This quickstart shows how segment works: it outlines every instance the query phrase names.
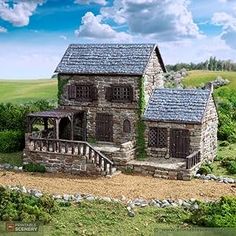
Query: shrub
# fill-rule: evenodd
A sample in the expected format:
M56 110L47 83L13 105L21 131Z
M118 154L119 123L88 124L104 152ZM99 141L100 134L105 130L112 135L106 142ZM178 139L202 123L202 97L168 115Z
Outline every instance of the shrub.
M24 145L24 133L21 131L7 130L5 131L1 131L0 134L0 152L5 153L11 152L15 152L23 149Z
M28 194L25 194L19 191L12 190L5 188L1 186L0 189L0 220L9 221L22 221L26 222L39 221L43 223L48 223L51 219L51 215L58 210L58 206L55 200L50 196L45 195L40 198L37 198Z
M203 164L199 169L197 173L201 174L202 176L203 174L206 175L212 173L213 167L209 164Z
M194 224L199 226L210 227L236 227L236 197L221 197L220 201L218 202L200 203L199 205L199 209L193 211L188 221L189 221Z
M231 174L236 174L236 161L233 161L229 162L229 163L227 167L227 171Z
M36 172L45 173L46 171L46 169L44 165L35 163L30 163L23 165L23 169L28 172Z
M225 147L230 145L231 144L227 141L223 141L219 143L220 148L221 147Z

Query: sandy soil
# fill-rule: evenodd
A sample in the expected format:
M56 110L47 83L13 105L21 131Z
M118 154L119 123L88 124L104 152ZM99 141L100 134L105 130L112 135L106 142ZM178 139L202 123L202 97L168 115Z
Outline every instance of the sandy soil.
M66 193L70 194L79 193L87 193L99 196L106 196L119 198L123 195L129 199L138 198L153 199L151 198L162 199L166 198L179 199L188 199L192 198L199 199L216 199L223 195L232 195L236 196L236 184L226 184L214 182L213 181L205 182L201 180L183 181L169 180L159 179L147 176L129 175L120 174L111 178L99 177L95 178L83 177L66 174L52 174L48 173L44 174L34 173L17 173L0 171L0 184L7 185L23 185L27 188L33 188L38 189L44 192L55 194L61 194Z

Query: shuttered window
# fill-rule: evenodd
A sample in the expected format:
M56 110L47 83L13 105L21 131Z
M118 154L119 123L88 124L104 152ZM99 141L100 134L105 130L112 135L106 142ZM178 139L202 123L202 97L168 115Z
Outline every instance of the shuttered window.
M112 85L111 87L107 87L106 90L106 98L108 101L117 102L121 101L122 102L126 102L124 101L131 102L133 99L133 90L132 86L122 85Z
M167 128L150 127L149 130L149 143L148 141L149 147L163 148L165 148L167 147L168 137L168 132Z
M96 87L92 85L88 85L74 84L70 84L68 88L68 99L74 99L80 101L90 101L97 100L98 92Z

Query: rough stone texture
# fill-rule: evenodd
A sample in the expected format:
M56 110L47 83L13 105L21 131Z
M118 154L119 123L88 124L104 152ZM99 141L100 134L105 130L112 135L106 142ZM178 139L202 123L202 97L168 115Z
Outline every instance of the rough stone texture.
M216 109L212 96L210 96L204 115L202 124L193 124L162 122L154 122L148 121L146 122L147 128L145 132L146 144L148 146L148 139L149 127L162 127L168 129L168 148L152 148L148 147L147 149L149 156L156 157L165 157L165 156L169 157L169 145L170 139L169 132L171 128L178 129L185 129L189 130L190 134L190 153L200 150L202 158L203 159L213 160L216 155L217 147L217 133L218 121Z
M173 123L155 122L147 121L146 124L147 127L145 131L145 137L147 149L147 153L149 157L160 158L164 158L164 157L168 158L170 154L170 149L169 145L170 141L170 129L188 129L190 132L190 153L192 153L200 149L201 141L201 125L195 124L183 124ZM156 127L167 128L168 130L168 144L167 148L160 148L148 147L148 146L149 127Z
M147 105L150 95L151 97L152 91L156 88L163 88L164 86L164 76L162 68L158 60L156 53L152 53L148 64L145 70L144 77L145 95L145 100Z
M125 76L105 75L89 75L85 76L81 75L74 75L72 76L59 74L61 80L62 79L69 80L69 84L73 83L84 84L93 84L98 90L98 100L91 102L82 102L74 100L68 100L68 91L66 86L64 86L63 93L60 100L60 106L63 108L71 108L80 111L85 111L87 115L87 137L95 137L95 132L96 124L95 122L97 113L108 113L113 115L113 142L117 144L121 144L130 141L135 141L136 131L136 125L138 118L137 112L138 110L138 102L139 90L138 83L141 76L131 76L123 75ZM163 87L163 72L157 56L154 51L143 75L144 77L145 90L147 94L151 94L153 87ZM105 97L106 88L113 84L130 85L133 87L134 94L134 98L132 102L123 103L113 102L108 101ZM123 133L123 122L127 118L131 124L131 133Z
M28 149L24 149L24 158L23 160L24 164L33 163L43 164L46 168L47 172L62 172L66 173L79 174L84 175L82 174L91 175L101 175L102 171L92 163L91 163L82 156L71 155L65 154L46 152L44 152L32 151Z
M218 122L218 118L215 104L213 99L211 95L209 100L205 114L203 121L201 133L201 147L202 159L208 160L212 161L215 157L217 153L217 134Z

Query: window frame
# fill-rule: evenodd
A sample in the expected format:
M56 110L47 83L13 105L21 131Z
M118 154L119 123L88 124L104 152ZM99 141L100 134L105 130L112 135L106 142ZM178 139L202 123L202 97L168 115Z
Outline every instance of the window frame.
M148 147L153 148L168 148L168 128L158 127L149 127L148 142ZM154 134L151 134L152 131ZM155 140L152 139L156 138L155 139ZM150 136L152 135L152 137Z
M92 89L93 85L89 84L75 84L76 90L76 98L74 98L78 101L92 101L93 99L92 93ZM87 92L82 90L85 88L88 88L88 91L86 91L90 94L89 95L88 97L82 97L84 96L79 97L78 95L78 91L79 87L81 89L81 93Z

